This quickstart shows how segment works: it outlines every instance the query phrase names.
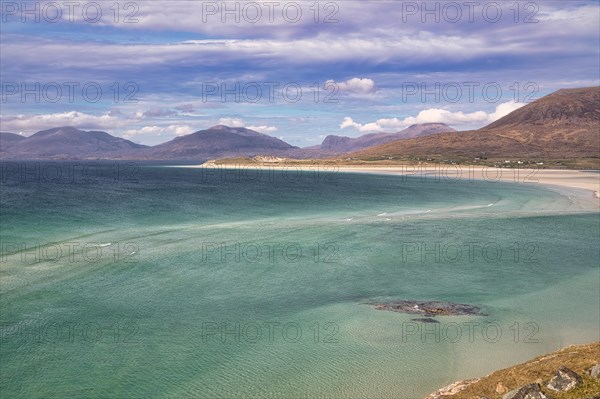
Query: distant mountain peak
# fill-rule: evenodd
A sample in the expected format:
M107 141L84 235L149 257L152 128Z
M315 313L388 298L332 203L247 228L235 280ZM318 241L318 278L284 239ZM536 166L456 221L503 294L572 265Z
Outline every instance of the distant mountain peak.
M525 124L539 126L554 126L558 124L597 124L600 119L600 87L591 87L589 88L561 89L524 106L499 119L480 130L491 130L502 129L521 126Z
M61 127L57 127L40 131L34 134L41 136L46 135L59 133L66 134L72 134L81 133L85 132L83 131L71 126L65 126Z
M144 156L149 159L206 159L241 156L254 156L263 154L274 155L284 155L295 147L277 138L242 127L231 127L224 125L217 125L210 128L198 131L189 135L178 137L168 142L160 144L147 150Z
M253 130L243 127L232 127L225 125L216 125L206 130L219 130L233 132L238 132L251 131Z
M232 127L224 125L217 125L207 129L199 132L217 132L233 134L245 136L269 136L244 127Z
M433 123L414 124L399 132L393 133L371 133L353 138L345 136L330 135L326 137L320 146L320 150L332 155L345 153L362 150L371 147L384 144L395 140L425 136L455 131L454 129L443 123Z
M425 122L427 123L414 124L409 126L408 129L410 129L418 127L429 127L438 126L445 127L449 127L449 125L445 123L437 122Z

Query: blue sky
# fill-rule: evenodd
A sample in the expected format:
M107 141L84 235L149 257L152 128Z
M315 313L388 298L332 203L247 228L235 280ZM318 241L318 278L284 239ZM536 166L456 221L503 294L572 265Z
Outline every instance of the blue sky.
M561 88L593 86L600 83L600 6L598 1L423 2L387 1L298 1L247 2L237 1L81 1L70 9L66 1L15 2L2 0L0 60L2 84L1 130L28 135L42 129L64 125L100 130L144 144L156 144L218 124L249 127L299 146L318 145L327 134L354 136L372 132L396 132L414 123L445 122L458 129L476 129L533 100Z

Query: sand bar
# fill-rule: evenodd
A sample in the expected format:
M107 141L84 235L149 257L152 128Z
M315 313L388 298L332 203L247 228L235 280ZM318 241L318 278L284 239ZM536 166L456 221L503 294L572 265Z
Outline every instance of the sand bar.
M387 167L379 166L339 166L339 172L345 172L407 175L426 179L430 178L450 181L454 179L473 179L480 180L512 182L526 184L540 184L588 190L593 192L597 198L600 191L600 174L596 171L565 170L553 169L530 169L524 168L520 169L454 165L428 166L391 166Z
M523 184L542 184L548 186L587 190L596 198L600 198L600 171L590 171L559 169L545 169L528 167L510 168L503 168L467 165L450 165L446 164L426 165L373 165L346 165L327 161L302 164L292 163L282 159L283 162L273 163L256 163L252 162L235 164L224 163L214 164L212 160L203 165L185 167L200 168L219 168L228 169L251 168L262 168L276 170L294 169L312 172L319 170L324 173L334 173L341 172L400 175L417 177L424 180L429 179L440 181L476 180L511 182Z

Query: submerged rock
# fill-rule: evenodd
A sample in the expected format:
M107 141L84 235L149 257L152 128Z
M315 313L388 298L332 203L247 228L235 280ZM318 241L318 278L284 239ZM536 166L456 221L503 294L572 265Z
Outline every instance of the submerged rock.
M436 316L476 315L486 315L482 313L480 308L472 305L437 301L389 301L391 302L373 303L376 310L384 310L410 314L420 315L429 317Z
M438 323L440 322L432 318L413 318L412 321L417 321L425 323Z
M577 373L570 369L562 365L546 386L548 388L558 392L567 391L575 388L583 384L583 380Z

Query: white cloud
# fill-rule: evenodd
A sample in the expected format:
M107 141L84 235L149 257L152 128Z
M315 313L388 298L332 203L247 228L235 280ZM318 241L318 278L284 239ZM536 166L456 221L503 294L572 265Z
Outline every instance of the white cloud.
M153 142L160 138L162 140L190 134L201 129L182 121L171 121L169 125L158 123L144 126L145 114L139 111L133 112L131 118L120 112L110 111L102 115L97 116L75 111L61 113L34 115L0 115L0 121L3 131L23 132L27 135L49 128L63 126L71 126L85 130L98 130L107 131L112 134L131 139L137 139L147 142ZM265 124L255 125L245 123L241 118L221 118L218 123L232 127L244 127L265 134L271 134L278 131L277 127Z
M130 128L135 124L140 123L140 118L135 117L129 118L125 115L119 112L109 111L108 113L98 116L75 111L61 113L34 115L0 116L3 131L17 131L31 134L44 129L63 126L71 126L85 130L99 130L106 131L112 134L131 139L143 137L148 138L159 136L170 137L190 134L198 130L187 124L181 123L164 126L153 125Z
M279 130L278 129L278 128L274 126L269 126L263 125L261 126L247 126L248 129L253 130L258 132L267 134L268 133L273 133Z
M490 123L495 121L522 107L527 104L523 103L512 101L500 104L496 107L496 111L490 115Z
M375 83L372 79L366 78L357 78L355 77L344 82L337 82L333 80L329 80L325 83L336 85L339 90L346 92L366 94L367 93L372 93L376 91Z
M127 130L124 132L124 136L127 137L134 137L140 135L158 135L162 133L164 129L158 126L146 126L140 129L133 129Z
M91 70L103 70L120 71L124 69L135 69L145 65L152 66L173 63L183 66L199 65L200 59L204 67L217 67L227 62L259 60L272 60L289 65L303 65L319 62L336 62L353 61L382 63L399 59L399 54L411 53L410 59L402 58L403 62L414 65L424 59L431 60L461 60L473 58L491 52L481 38L426 34L416 34L390 38L352 38L329 36L281 40L259 39L215 40L192 40L165 44L161 43L137 44L85 43L91 49L87 57L81 57L77 51L77 47L67 42L30 40L26 42L9 42L2 45L6 59L13 58L17 65L36 65L40 57L44 58L49 65L61 65L62 69L75 68L87 68ZM502 51L504 47L500 45L493 51ZM352 87L357 83L347 83Z
M433 123L443 123L455 126L484 125L492 122L527 104L518 102L510 101L498 105L493 113L487 113L483 111L478 111L470 113L465 113L461 111L453 112L444 109L432 108L421 111L416 117L409 117L402 119L395 118L385 119L378 119L377 121L364 124L355 121L350 117L345 117L343 121L340 125L340 129L352 128L362 133L368 133L389 131L391 129L398 129L407 127L414 124Z
M168 0L136 0L137 9L128 20L134 19L136 23L124 23L130 10L121 11L120 18L113 18L112 11L105 8L105 14L98 25L112 25L117 28L126 30L179 31L195 32L220 37L233 37L245 33L249 28L261 34L276 37L289 37L309 29L318 33L331 30L338 34L346 31L376 33L392 29L396 31L424 29L422 21L423 14L419 12L414 14L407 13L401 5L392 6L387 2L374 2L369 5L369 12L365 12L365 8L363 2L343 2L332 17L343 23L315 25L313 1L294 3L300 7L300 20L294 23L289 23L288 13L283 10L285 3L273 2L269 8L263 1L246 1L227 4L220 2L197 2ZM580 29L583 22L588 22L588 28L597 30L597 5L584 2L567 2L563 5L558 2L545 1L537 4L538 12L531 13L529 8L521 8L520 21L530 16L544 23L532 24L535 31L545 32L557 26L569 29ZM463 24L467 33L472 33L473 29L483 26L487 32L494 27L483 19L481 5L475 5L474 24ZM76 6L73 15L75 22L87 25L84 21L80 6ZM511 17L501 19L511 20L512 14L511 3L501 4L503 14ZM469 21L468 8L459 2L462 15L460 22ZM435 29L454 30L459 29L450 23L438 23ZM72 26L65 14L61 22ZM322 21L328 13L322 12L320 16ZM238 11L226 13L225 8ZM425 6L414 3L420 10ZM256 5L246 10L246 5ZM499 23L497 29L502 29L503 25ZM584 3L570 5L566 3ZM526 28L528 24L520 24Z
M345 117L343 121L340 125L340 129L343 129L351 127L357 130L359 130L361 129L363 125L354 121L351 117Z
M75 111L50 114L30 115L2 116L0 120L2 124L2 129L6 131L23 131L28 133L32 133L52 127L67 126L71 126L83 129L112 129L126 126L127 120L117 117L108 113L98 116Z
M155 136L161 136L165 134L169 136L181 136L190 134L196 131L192 126L183 124L184 125L177 125L173 124L168 126L146 126L139 129L129 129L124 132L123 136L127 138L133 138L139 136L146 136L150 135Z
M451 125L478 123L484 123L489 120L489 115L483 111L478 111L470 113L465 113L461 111L453 112L443 109L431 108L420 112L416 117L408 117L403 120L406 125L425 123L445 123Z
M231 127L245 127L245 126L244 122L240 119L236 118L224 117L226 118L220 118L218 123L219 125L223 125Z
M244 127L248 129L267 134L277 132L278 128L274 126L269 126L265 125L255 126L247 125L242 119L236 118L224 117L226 118L220 118L218 124L221 125L225 125L231 127Z

